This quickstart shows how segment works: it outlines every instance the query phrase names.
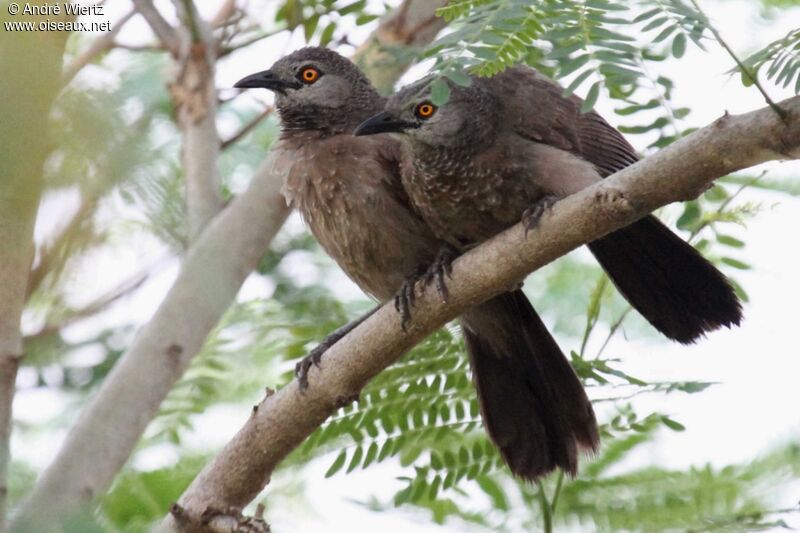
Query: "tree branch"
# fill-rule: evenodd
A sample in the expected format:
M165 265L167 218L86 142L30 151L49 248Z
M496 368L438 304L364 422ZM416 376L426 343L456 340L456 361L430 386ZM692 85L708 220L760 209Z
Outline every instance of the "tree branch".
M445 21L435 15L436 9L446 5L449 0L406 0L401 6L383 18L379 27L368 40L357 49L353 59L365 71L378 71L371 78L378 90L387 93L391 91L395 82L399 79L408 67L407 54L397 54L397 50L423 46L431 42L445 25Z
M209 23L212 28L217 28L225 25L229 19L231 19L237 12L236 0L224 0L217 12L211 19Z
M180 42L179 37L176 31L163 17L160 12L156 9L151 0L132 0L137 11L145 18L155 34L165 47L174 57L178 57L180 49Z
M26 299L30 297L41 285L47 275L63 266L63 259L70 244L79 234L85 221L92 215L97 207L97 198L89 198L87 194L82 193L81 201L77 210L57 235L53 237L50 244L44 244L39 248L38 261L31 270L27 286Z
M104 381L100 389L84 409L53 462L43 473L13 522L14 531L46 531L45 524L63 517L105 490L128 458L139 438L173 385L180 377L261 257L288 214L284 198L279 192L282 175L275 170L273 159L268 159L257 171L247 192L239 196L208 227L188 251L178 277L150 322L139 331L132 344Z
M95 315L121 299L128 296L142 286L151 274L152 267L148 267L116 285L116 286L81 308L72 310L64 317L60 317L59 321L45 323L38 331L25 335L23 343L26 343L52 335L81 320Z
M274 106L267 106L264 110L243 126L229 138L221 142L220 145L221 150L225 150L245 136L264 120L272 114L274 110Z
M177 279L152 319L138 333L130 346L81 414L55 459L42 474L28 499L23 503L12 525L14 532L43 530L37 524L46 524L70 514L106 490L131 453L150 420L155 416L159 405L195 355L267 248L290 212L280 191L284 175L272 152L256 173L247 191L238 197L213 220L189 249ZM405 0L409 20L429 17L442 1ZM381 77L382 64L367 67L366 74L371 77ZM395 23L395 30L406 35L408 28ZM388 35L383 22L376 31ZM377 47L376 39L370 38L368 42Z
M103 33L97 38L82 52L75 57L69 65L64 69L61 82L62 86L67 86L82 69L100 55L114 47L114 40L126 23L136 14L136 10L133 10L114 23L111 30Z
M200 473L180 499L179 505L191 515L215 508L243 508L263 489L278 464L338 408L356 399L366 383L414 345L466 309L512 287L532 272L579 246L625 226L666 204L696 198L717 177L770 160L800 157L800 96L781 103L790 118L784 122L769 107L741 116L726 115L706 127L682 139L662 151L619 172L600 183L558 202L526 239L523 225L516 225L458 259L453 266L453 278L448 284L450 299L443 304L435 289L428 286L416 300L414 316L406 334L400 328L400 317L391 304L387 304L326 352L321 370L312 369L309 388L301 394L295 381L261 401L244 427ZM166 516L160 531L180 531L171 516Z
M174 0L175 7L184 26L181 30L181 51L177 60L178 66L177 77L168 85L176 109L177 121L183 135L182 156L182 165L186 190L185 199L190 242L196 238L211 219L219 213L223 206L219 168L220 141L216 125L217 97L215 81L216 47L209 27L200 16L192 0Z

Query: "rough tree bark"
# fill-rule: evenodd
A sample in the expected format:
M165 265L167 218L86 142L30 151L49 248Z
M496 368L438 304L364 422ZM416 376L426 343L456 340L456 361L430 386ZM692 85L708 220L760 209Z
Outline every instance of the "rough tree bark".
M181 524L168 515L161 524L160 532L181 531L187 517L200 517L208 510L244 507L264 488L276 466L336 409L358 398L359 393L368 381L422 339L472 305L510 288L532 272L575 248L626 225L667 204L696 198L715 178L773 159L800 158L800 96L780 104L789 114L784 122L769 107L741 116L726 115L706 127L592 187L558 202L526 239L522 225L515 226L458 259L453 266L453 278L448 284L450 299L443 304L434 288L427 287L418 298L407 334L401 330L399 317L392 305L387 304L326 352L321 371L312 367L309 388L301 394L295 381L263 399L243 428L199 474L172 509L182 516ZM192 531L200 531L195 522Z
M18 365L23 351L20 324L33 255L33 231L42 185L42 169L48 153L48 118L51 105L59 89L64 45L69 34L65 32L9 32L0 33L0 73L0 101L7 105L0 105L0 164L2 168L0 180L0 272L0 530L4 525L8 470L10 459L9 442L13 423L12 409ZM44 17L27 17L36 23ZM0 21L8 20L4 11Z
M289 214L280 189L283 177L268 156L255 175L248 189L212 220L191 246L184 259L178 277L153 317L137 334L130 346L80 415L54 460L41 475L32 492L21 506L12 524L13 531L35 531L76 511L106 489L127 460L148 424L156 414L160 404L201 347L207 336L219 320ZM173 56L178 57L178 36L148 0L135 0L135 4ZM440 30L444 23L433 14L446 0L429 1L407 0L397 9L406 11L410 21L429 20L426 26ZM383 20L374 34L391 35L384 25L393 20L391 16ZM379 44L373 35L359 53L365 54ZM366 72L373 77L380 76L381 65L377 64ZM408 33L409 27L395 22L392 31ZM414 44L423 44L425 40L413 39ZM436 32L428 33L426 39L432 39Z
M217 93L215 83L216 45L209 26L200 16L192 0L173 0L183 25L179 28L180 46L176 76L169 86L183 139L181 159L185 185L186 221L190 243L198 236L209 221L220 212L223 205L219 167L220 142L216 125L217 103Z

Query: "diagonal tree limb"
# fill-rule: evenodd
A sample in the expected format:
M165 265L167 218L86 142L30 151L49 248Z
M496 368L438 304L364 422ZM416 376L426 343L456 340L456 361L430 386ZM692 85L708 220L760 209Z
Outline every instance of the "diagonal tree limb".
M237 12L236 0L223 0L222 4L215 15L210 19L209 23L212 28L217 28L225 25Z
M257 127L260 123L271 115L274 110L274 106L267 106L264 110L243 126L229 138L220 143L220 149L225 150L240 140Z
M280 191L283 177L269 155L255 175L248 190L217 215L189 249L175 282L154 316L137 334L133 342L80 415L54 460L41 475L31 494L22 504L12 524L12 530L21 532L36 531L74 512L106 490L131 453L161 403L235 297L241 285L254 268L290 212ZM426 18L447 1L405 0L409 14L418 11ZM367 70L368 76L380 76L381 64ZM397 31L407 33L407 27L396 25ZM378 31L386 33L382 21ZM378 46L372 36L368 42ZM435 23L441 29L443 20Z
M85 408L53 462L40 477L32 493L22 506L13 523L14 531L46 531L45 524L59 519L106 490L127 459L166 395L188 365L235 296L241 284L257 263L288 214L284 199L278 191L282 176L274 171L271 159L267 160L256 173L247 192L238 197L209 226L188 251L177 279L153 317L138 333L133 342Z
M427 287L417 299L413 319L405 334L400 327L400 318L391 304L387 304L327 351L321 370L312 369L310 387L301 393L295 380L254 407L250 420L187 488L177 504L190 516L200 516L209 509L243 508L264 488L277 465L338 408L355 400L366 383L414 345L471 306L513 287L532 272L579 246L625 226L664 205L697 197L718 177L767 161L800 157L800 96L781 103L789 118L785 122L768 107L740 116L726 115L706 127L589 188L558 202L526 239L523 225L515 226L459 258L453 265L453 279L448 283L450 298L443 304L435 288ZM160 532L182 531L171 514L161 523Z
M139 289L150 278L152 266L142 270L131 277L121 282L83 307L78 309L70 310L66 316L61 318L57 321L48 321L37 331L24 336L23 340L25 344L60 333L63 329L83 319L93 316Z
M179 36L175 28L170 25L153 4L151 0L133 0L134 7L146 20L158 38L173 57L178 57L180 49L180 41Z
M81 70L99 56L114 47L114 42L116 37L124 26L137 12L134 10L125 15L114 23L111 30L103 33L97 38L84 50L73 59L64 69L61 82L63 87L68 85Z
M61 254L80 231L83 223L94 211L96 207L96 202L89 200L82 196L80 205L74 214L49 244L44 244L39 247L38 259L31 269L26 291L26 300L40 287L46 276L54 270Z

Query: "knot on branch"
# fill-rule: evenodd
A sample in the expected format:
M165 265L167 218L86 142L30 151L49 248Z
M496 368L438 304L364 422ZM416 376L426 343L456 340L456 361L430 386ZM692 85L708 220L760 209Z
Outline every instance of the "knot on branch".
M188 510L177 503L173 503L169 512L174 517L180 531L196 533L202 532L215 533L270 533L271 529L269 525L263 518L264 509L263 505L259 504L253 517L244 516L239 508L233 507L222 509L210 507L205 509L199 518L193 516Z
M633 213L636 210L624 192L618 189L604 187L595 193L595 203L599 209L599 214L609 217L614 217L621 215Z
M210 60L207 46L202 41L190 44L188 51L180 62L180 66L174 80L168 84L168 88L182 125L189 124L197 124L207 116L212 107L210 103L211 99L216 97L212 64Z
M207 527L209 531L216 533L270 533L271 529L269 525L263 518L264 506L259 504L254 517L250 517L244 516L238 508L233 507L223 510L217 510L210 507L203 512L201 519L202 524Z
M172 343L166 350L166 355L171 359L177 359L183 354L183 349L180 345Z

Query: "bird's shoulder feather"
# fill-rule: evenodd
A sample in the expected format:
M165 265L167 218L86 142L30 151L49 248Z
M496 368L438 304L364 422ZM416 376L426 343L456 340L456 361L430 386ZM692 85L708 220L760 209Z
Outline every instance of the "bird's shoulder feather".
M521 137L567 151L592 163L605 177L637 161L638 157L635 150L619 132L597 113L593 111L581 113L582 100L575 95L564 96L562 87L547 77L530 67L521 66L511 68L484 82L502 105L503 120L512 125L514 131Z

